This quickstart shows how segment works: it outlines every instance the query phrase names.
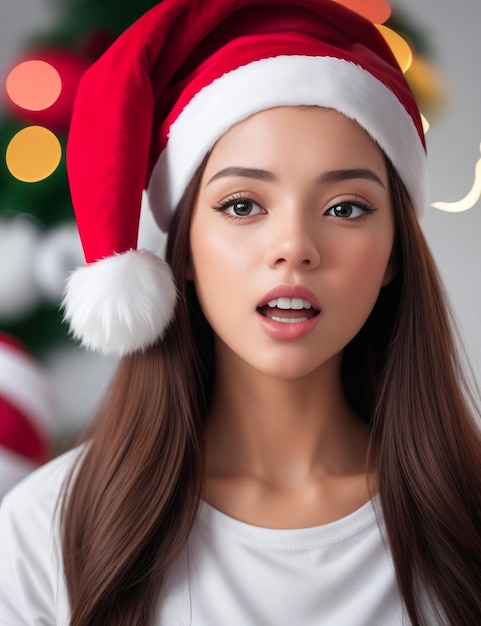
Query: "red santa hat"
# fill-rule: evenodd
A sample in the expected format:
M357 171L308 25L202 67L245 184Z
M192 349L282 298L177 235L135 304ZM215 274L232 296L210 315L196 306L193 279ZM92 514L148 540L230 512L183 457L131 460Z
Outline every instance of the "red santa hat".
M164 0L131 26L85 75L77 94L68 147L67 160L72 196L87 263L69 278L64 299L65 314L74 335L88 347L106 353L121 355L145 348L161 338L175 311L176 291L168 266L151 252L136 250L142 193L146 187L152 210L159 225L166 232L171 216L194 172L213 145L232 125L261 110L284 105L315 105L332 108L357 121L381 147L402 178L419 216L427 205L427 168L422 124L415 100L394 57L377 28L366 19L331 0L198 0Z
M6 334L0 332L0 497L20 479L39 465L48 460L50 453L55 405L53 385L39 364L31 357L17 340Z

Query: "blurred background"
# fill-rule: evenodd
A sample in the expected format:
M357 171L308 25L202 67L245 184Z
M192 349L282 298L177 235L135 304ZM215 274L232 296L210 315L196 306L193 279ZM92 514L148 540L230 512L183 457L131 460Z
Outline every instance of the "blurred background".
M82 73L133 20L154 4L154 0L0 0L0 77L1 83L0 134L0 330L18 339L48 378L53 408L47 431L57 451L74 438L92 413L113 373L115 362L83 351L69 339L57 307L66 274L83 261L73 219L65 173L64 150L73 96ZM439 208L431 207L422 224L447 289L478 385L481 381L481 282L478 274L481 263L481 79L479 69L481 61L481 3L477 0L464 0L460 3L431 0L391 0L392 15L383 24L402 39L393 38L401 60L411 67L406 72L430 129L427 134L431 184L430 201ZM358 0L357 5L377 9L385 0ZM413 60L405 60L410 48Z

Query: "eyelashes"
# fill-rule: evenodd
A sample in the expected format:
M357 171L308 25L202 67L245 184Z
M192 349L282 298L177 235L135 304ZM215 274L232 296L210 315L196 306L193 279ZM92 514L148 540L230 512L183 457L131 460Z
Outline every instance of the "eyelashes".
M253 216L267 212L254 201L248 197L243 195L231 196L212 208L221 213L226 217L237 219L241 219Z
M245 220L267 212L263 207L247 195L247 194L234 194L211 208L222 214L226 219L237 220ZM365 219L377 210L374 206L357 197L349 197L341 200L332 204L322 215L336 218L345 221L359 221Z
M324 214L346 220L358 220L366 217L376 211L375 207L364 202L357 200L343 200L330 207Z

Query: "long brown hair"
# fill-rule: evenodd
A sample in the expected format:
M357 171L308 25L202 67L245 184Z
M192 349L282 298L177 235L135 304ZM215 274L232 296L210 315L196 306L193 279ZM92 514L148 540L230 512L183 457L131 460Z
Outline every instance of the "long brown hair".
M435 612L437 623L455 626L479 626L481 611L481 440L470 412L440 283L430 254L403 187L393 169L389 166L396 225L395 261L398 275L381 293L369 320L344 352L342 373L345 393L359 414L371 424L372 436L370 455L379 472L379 488L386 533L406 610L414 626L432 623L427 607ZM145 626L152 624L166 570L181 551L192 527L202 492L203 458L203 428L215 375L212 337L186 273L189 257L189 226L203 164L194 178L178 208L170 232L167 253L179 290L176 316L163 341L147 351L124 358L93 427L84 435L85 449L67 487L62 516L64 569L71 608L71 626Z
M382 315L370 320L371 333L383 327L386 335L385 313L391 309L387 344L382 348L384 354L377 366L380 371L372 408L372 456L379 473L379 488L386 527L399 585L409 615L414 626L427 623L422 616L429 613L426 600L431 597L431 623L470 626L481 623L481 440L479 424L475 424L473 395L461 368L442 289L433 260L402 184L390 167L393 205L403 209L396 211L398 277L391 293L384 299Z

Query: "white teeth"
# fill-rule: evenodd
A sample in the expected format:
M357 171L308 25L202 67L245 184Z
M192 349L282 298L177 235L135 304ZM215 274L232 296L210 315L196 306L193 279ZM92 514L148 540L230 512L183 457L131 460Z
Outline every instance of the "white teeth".
M286 310L293 309L295 310L308 309L312 308L312 306L308 301L301 298L296 298L280 297L272 300L267 303L270 308L277 308Z
M306 321L310 318L305 317L299 318L284 318L276 316L270 316L269 319L279 322L286 323L297 323L305 321Z
M304 300L301 298L292 298L291 301L291 308L294 309L299 310L304 308Z
M291 299L286 297L281 297L277 299L277 307L281 309L285 309L286 310L291 308Z

